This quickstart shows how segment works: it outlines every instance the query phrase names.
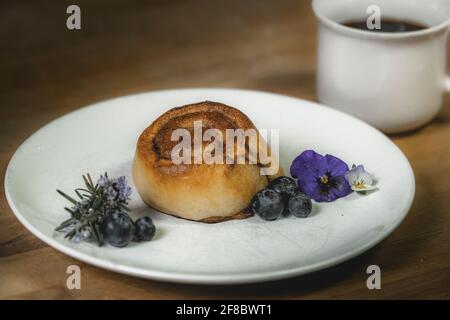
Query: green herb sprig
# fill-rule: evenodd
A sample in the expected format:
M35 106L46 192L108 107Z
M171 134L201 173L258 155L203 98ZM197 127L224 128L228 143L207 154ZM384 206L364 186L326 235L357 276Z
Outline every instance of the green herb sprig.
M94 184L90 174L83 175L84 187L75 189L76 198L72 197L58 189L57 192L72 204L72 206L63 208L72 216L60 224L54 231L65 232L65 237L76 242L84 240L88 241L93 240L100 246L104 245L103 236L99 227L106 216L114 212L123 211L129 211L128 204L131 194L131 189L128 185L124 176L114 179L109 178L107 173L101 175L97 182Z

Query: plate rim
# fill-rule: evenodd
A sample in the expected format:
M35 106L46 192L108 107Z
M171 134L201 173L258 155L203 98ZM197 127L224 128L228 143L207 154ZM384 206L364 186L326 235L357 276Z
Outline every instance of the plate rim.
M272 281L306 274L325 269L351 259L372 248L385 239L403 222L412 206L415 196L416 189L414 172L409 161L400 148L383 133L369 124L351 115L314 101L310 101L297 97L265 91L231 88L176 88L169 89L149 91L115 97L95 102L62 115L50 121L26 138L15 151L7 166L4 179L4 188L7 202L17 219L35 236L49 246L71 257L94 266L111 271L146 279L177 283L212 285L230 285ZM15 159L24 147L29 144L32 138L47 127L63 118L96 106L116 100L134 97L141 95L166 94L182 91L216 92L221 91L229 94L234 92L269 95L285 99L291 99L322 108L361 123L377 134L382 136L394 149L407 165L408 172L411 179L411 188L408 199L397 220L383 230L380 236L350 252L325 260L310 265L273 271L256 272L252 274L201 274L154 270L130 266L125 266L84 253L61 243L52 238L47 236L28 222L14 203L10 188L11 173Z

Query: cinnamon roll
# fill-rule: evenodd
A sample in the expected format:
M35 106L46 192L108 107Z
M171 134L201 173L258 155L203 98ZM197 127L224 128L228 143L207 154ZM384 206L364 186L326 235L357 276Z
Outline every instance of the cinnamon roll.
M237 109L220 103L206 101L171 109L162 115L143 131L138 140L132 170L133 179L140 196L146 204L164 213L186 219L211 223L234 219L247 218L250 214L247 208L253 196L260 190L266 187L270 181L283 174L280 169L270 175L261 174L267 163L263 164L260 151L270 152L266 143L248 117ZM256 132L256 137L242 136L242 132ZM272 154L271 161L279 161ZM199 138L199 126L202 132Z

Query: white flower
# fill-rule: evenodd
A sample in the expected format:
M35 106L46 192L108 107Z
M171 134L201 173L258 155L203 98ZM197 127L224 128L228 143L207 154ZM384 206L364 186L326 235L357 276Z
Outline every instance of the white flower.
M374 183L372 176L367 172L365 170L363 165L355 166L345 174L345 178L349 183L353 191L361 192L379 189L373 185Z

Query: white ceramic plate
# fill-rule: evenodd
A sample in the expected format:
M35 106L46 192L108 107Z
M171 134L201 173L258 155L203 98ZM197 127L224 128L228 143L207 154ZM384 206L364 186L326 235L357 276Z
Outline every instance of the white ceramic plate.
M294 98L262 92L222 89L185 89L153 92L123 97L99 103L73 112L50 123L30 137L15 153L8 167L5 179L5 188L8 201L17 218L35 235L52 247L73 257L102 268L141 277L175 282L221 284L256 282L290 277L329 267L359 254L373 246L390 234L405 217L412 203L415 188L413 172L405 156L389 139L372 127L348 115L317 104ZM129 245L125 248L101 247L88 243L74 244L52 230L69 216L62 208L68 203L54 191L59 188L69 193L82 183L81 175L89 172L95 177L107 170L110 176L125 175L131 181L130 171L136 140L143 129L162 113L173 107L205 100L217 101L237 107L249 116L260 129L280 128L281 161L286 173L293 158L305 149L313 149L320 153L338 156L349 164L363 164L378 180L379 191L366 196L354 194L331 203L315 204L312 215L305 219L290 217L271 222L263 221L257 217L214 224L206 224L188 221L161 214L145 206L134 189L131 204L132 216L150 215L158 229L155 241Z

